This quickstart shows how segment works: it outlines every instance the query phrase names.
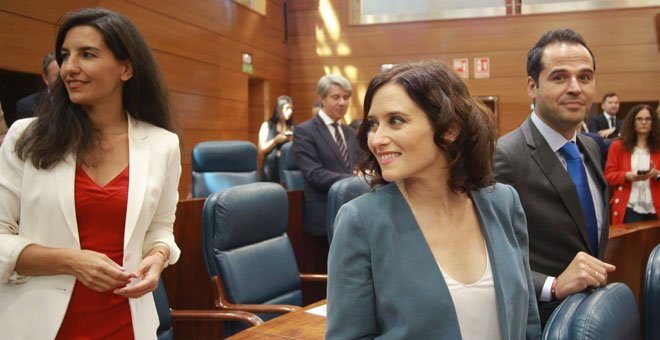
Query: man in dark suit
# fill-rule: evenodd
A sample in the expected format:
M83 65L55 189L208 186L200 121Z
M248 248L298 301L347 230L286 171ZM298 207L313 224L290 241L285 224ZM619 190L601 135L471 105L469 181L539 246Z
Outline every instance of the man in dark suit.
M327 232L326 221L326 208L328 191L332 184L339 180L352 176L358 160L355 130L347 126L342 120L347 111L349 101L352 91L350 83L344 77L337 75L327 75L318 80L317 91L321 107L318 113L310 119L294 127L293 148L296 159L304 177L304 191L305 208L304 215L306 231L316 236L325 236Z
M17 109L16 113L17 119L32 117L34 116L34 110L38 102L47 96L48 92L48 87L56 81L59 76L59 67L55 58L55 55L52 51L45 56L42 62L42 79L46 86L44 90L32 94L17 101L16 105Z
M615 138L619 135L622 122L621 120L617 119L617 114L619 110L619 99L615 92L609 92L604 95L601 103L601 107L603 110L603 114L594 116L589 119L588 124L589 132L594 133L598 133L602 138L607 139Z
M547 32L528 53L527 72L527 91L535 103L534 111L519 128L502 137L498 142L494 159L496 180L514 186L518 192L526 215L529 237L530 265L541 318L543 325L562 299L571 294L606 284L608 273L616 270L614 266L601 261L607 241L609 224L609 211L607 187L602 171L598 148L591 138L576 133L576 127L587 115L595 89L595 64L592 52L579 34L571 30L564 29Z

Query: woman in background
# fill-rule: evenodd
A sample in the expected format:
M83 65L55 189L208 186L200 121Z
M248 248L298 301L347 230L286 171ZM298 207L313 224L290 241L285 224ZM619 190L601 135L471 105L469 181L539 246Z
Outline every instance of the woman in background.
M394 339L535 339L540 337L540 324L528 260L528 242L525 217L516 192L511 186L493 183L492 164L496 135L492 114L470 96L466 86L448 67L436 62L404 63L380 74L371 81L364 100L364 116L358 132L358 141L369 157L360 165L360 171L373 174L375 190L344 204L338 214L328 262L327 339L387 338Z
M277 102L270 119L262 124L259 133L259 152L263 157L261 175L262 180L265 181L280 183L278 161L280 154L280 149L283 144L290 141L293 133L293 122L292 118L293 112L293 106L291 97L282 95L278 97Z
M632 108L622 123L620 138L612 142L608 153L607 162L604 174L609 185L616 187L610 200L611 206L611 223L615 224L635 222L646 220L656 220L656 215L660 205L660 172L657 168L660 164L660 120L649 105L642 104Z
M178 183L181 172L179 142L172 123L172 113L163 79L150 49L137 29L127 18L106 9L85 9L64 15L56 37L55 50L61 74L51 89L51 102L37 108L37 118L19 120L12 125L0 150L0 327L6 339L155 339L159 321L151 292L156 288L163 266L177 262L180 251L174 241L173 225L178 197Z

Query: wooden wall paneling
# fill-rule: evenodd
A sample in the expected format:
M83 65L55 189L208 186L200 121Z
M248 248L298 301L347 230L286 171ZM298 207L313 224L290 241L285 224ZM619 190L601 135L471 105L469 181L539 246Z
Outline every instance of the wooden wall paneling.
M201 62L164 52L154 51L155 56L163 73L167 83L168 88L172 91L194 94L212 97L220 97L220 88L218 80L220 76L220 68L216 65Z
M222 99L230 99L240 101L247 101L248 97L248 74L223 68L219 75L218 82L220 89Z
M176 114L177 120L181 128L188 129L215 129L219 130L223 128L223 123L219 118L221 99L218 98L185 93L171 90L170 95L173 108Z
M153 8L145 7L121 0L102 0L101 5L117 11L125 15L133 21L138 27L149 43L152 49L187 58L191 60L201 61L210 64L216 64L221 51L219 45L214 43L218 39L218 34L210 31L173 18L169 14L162 14L153 10Z
M81 8L92 7L98 6L99 0L59 0L37 1L0 0L0 11L4 11L47 23L55 24L66 12ZM27 32L22 32L23 36L29 36L32 41L33 36L27 34ZM6 22L2 21L4 26ZM53 38L53 46L54 44L54 36Z
M227 99L222 99L220 105L220 111L218 117L222 124L222 131L239 131L244 133L248 133L248 101L238 101Z
M258 147L258 134L260 126L267 118L267 108L266 106L268 103L267 99L269 87L267 82L262 79L256 78L251 78L248 82L248 126L247 128L249 136L249 140ZM258 157L258 169L261 169L261 157Z
M46 53L53 50L56 31L54 24L34 19L21 15L0 11L0 42L0 68L15 71L38 74L41 74L41 65L42 59Z
M609 91L615 91L621 101L633 101L658 100L660 95L660 71L642 72L612 73L598 73L598 70L596 74L597 88L597 93L594 97L593 102L600 102L603 94Z

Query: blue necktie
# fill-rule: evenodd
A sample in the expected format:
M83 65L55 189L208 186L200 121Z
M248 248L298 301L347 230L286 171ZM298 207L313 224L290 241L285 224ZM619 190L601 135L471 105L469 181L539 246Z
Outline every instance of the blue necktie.
M597 221L595 213L594 205L589 186L586 170L582 161L581 156L576 144L573 142L567 142L559 151L566 160L568 173L575 185L577 190L586 224L588 237L592 252L592 255L597 256L598 252L598 232Z

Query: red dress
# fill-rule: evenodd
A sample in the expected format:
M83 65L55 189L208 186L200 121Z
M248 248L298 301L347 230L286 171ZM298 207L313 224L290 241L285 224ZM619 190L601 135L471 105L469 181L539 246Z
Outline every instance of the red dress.
M76 213L81 249L92 250L106 255L121 266L123 262L123 252L124 234L128 194L129 172L127 167L104 187L99 187L84 171L81 167L77 165L75 179L75 199ZM127 298L114 294L112 290L102 293L98 293L88 288L81 281L76 280L71 299L65 316L56 339L134 339L130 308Z

